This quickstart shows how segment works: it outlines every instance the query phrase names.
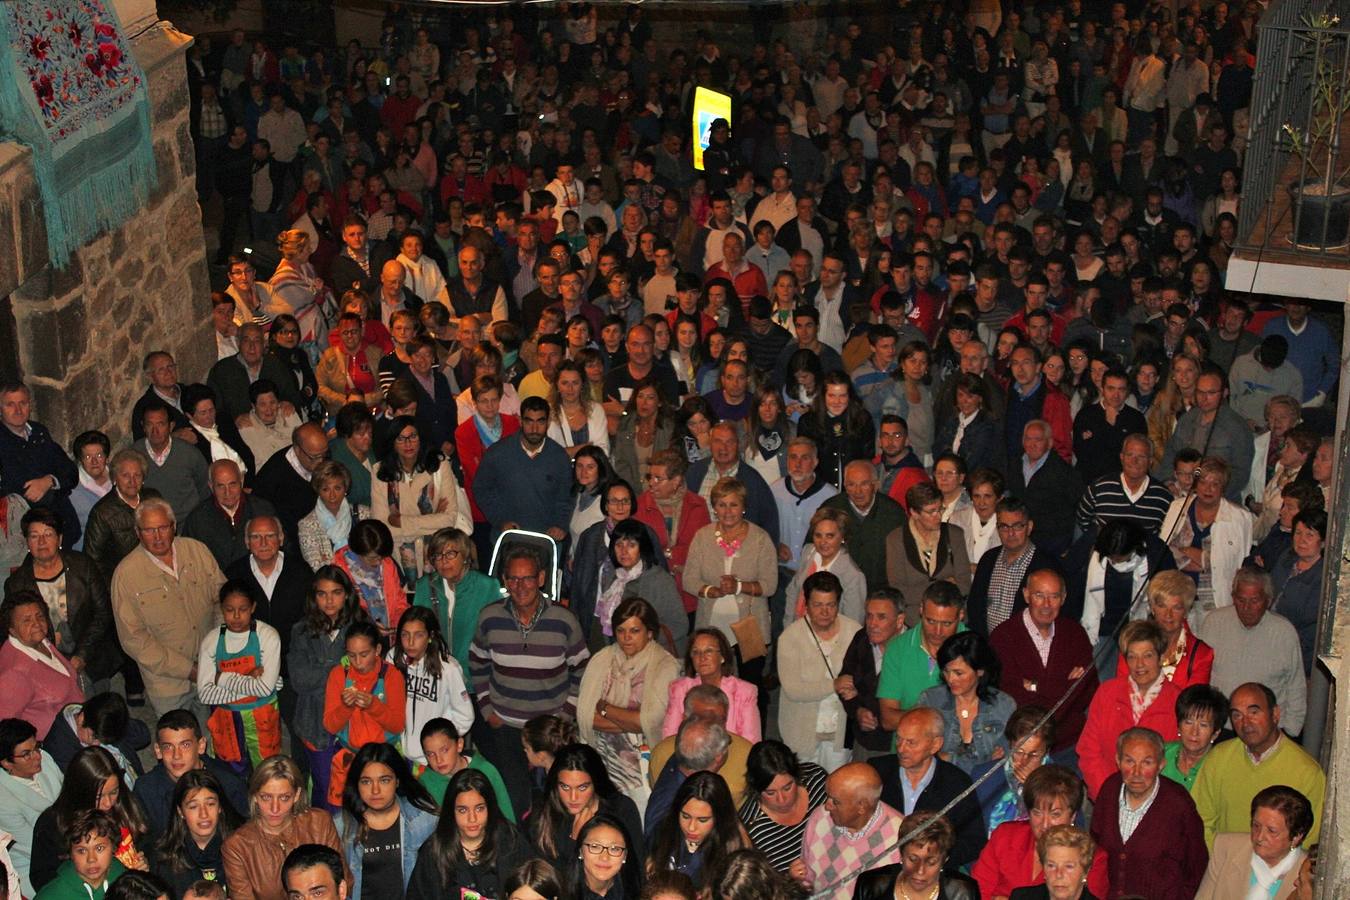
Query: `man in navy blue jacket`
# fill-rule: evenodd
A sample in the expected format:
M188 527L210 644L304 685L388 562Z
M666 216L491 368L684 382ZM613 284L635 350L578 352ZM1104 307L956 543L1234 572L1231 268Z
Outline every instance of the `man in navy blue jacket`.
M31 393L26 385L16 382L0 385L0 473L0 496L21 493L31 505L50 508L61 517L63 546L70 547L77 543L81 534L81 526L69 498L70 493L78 483L78 472L75 464L43 425L29 420L31 409Z
M521 402L519 431L516 435L498 441L486 451L475 477L473 488L480 507L496 531L517 528L546 533L561 543L567 536L572 507L571 487L572 483L571 462L565 450L546 436L549 414L548 402L539 397L530 397Z

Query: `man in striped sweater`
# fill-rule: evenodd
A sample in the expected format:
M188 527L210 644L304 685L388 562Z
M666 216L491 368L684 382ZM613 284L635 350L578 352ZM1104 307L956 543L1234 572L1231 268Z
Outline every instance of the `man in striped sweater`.
M1111 520L1125 520L1137 523L1149 534L1157 534L1174 497L1164 483L1151 477L1148 472L1153 447L1147 436L1141 433L1134 433L1124 438L1120 455L1121 472L1104 475L1090 484L1081 499L1077 513L1079 526L1085 531L1095 531Z
M521 729L530 719L543 715L575 716L580 683L589 656L584 635L574 615L566 608L551 602L541 592L546 576L538 556L528 547L516 547L508 552L502 570L509 598L487 605L478 617L477 629L469 651L471 688L478 702L480 718L474 727L476 739L484 755L501 771L514 809L528 809L530 797L529 773L521 741Z

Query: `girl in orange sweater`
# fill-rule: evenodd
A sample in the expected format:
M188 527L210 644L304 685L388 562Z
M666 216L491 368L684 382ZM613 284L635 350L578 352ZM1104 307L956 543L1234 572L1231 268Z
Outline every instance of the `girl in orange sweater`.
M384 660L384 639L380 628L366 620L349 625L345 639L346 656L329 674L325 692L324 727L337 737L339 748L333 759L327 802L340 808L348 770L357 750L369 742L389 743L397 748L405 722L405 681L399 670Z

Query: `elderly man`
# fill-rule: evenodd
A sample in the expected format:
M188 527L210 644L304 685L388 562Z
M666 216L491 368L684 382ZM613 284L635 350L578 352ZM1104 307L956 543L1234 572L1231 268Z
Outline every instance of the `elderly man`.
M1162 481L1171 477L1177 453L1184 448L1198 449L1204 456L1220 456L1227 462L1231 472L1224 498L1239 505L1249 480L1255 445L1251 430L1244 417L1224 402L1226 380L1222 371L1208 369L1200 374L1196 381L1194 406L1179 417L1175 429L1165 446L1162 462L1156 474Z
M469 652L471 689L476 698L481 715L474 732L485 755L502 772L514 809L528 808L530 795L528 769L523 754L520 731L527 721L539 715L575 716L581 677L589 655L582 630L572 612L542 594L546 576L541 561L531 549L517 546L508 551L501 572L509 597L488 605L481 612Z
M1244 565L1234 576L1231 589L1232 604L1214 609L1205 616L1196 634L1214 649L1215 661L1210 684L1226 694L1245 682L1264 684L1272 690L1282 711L1284 730L1297 737L1302 731L1306 709L1306 686L1301 647L1296 629L1286 618L1269 610L1274 594L1270 576L1256 567Z
M149 381L148 386L133 408L131 419L131 432L133 440L139 440L144 436L142 418L145 407L156 399L167 405L170 409L175 436L196 444L197 437L182 407L182 395L184 387L178 380L178 369L172 355L165 351L152 351L144 357L142 369Z
M471 243L460 248L458 256L459 276L451 279L447 284L447 290L453 312L460 317L472 314L489 313L493 322L508 319L509 309L506 295L501 285L484 275L486 261L482 251Z
M868 763L848 763L832 773L826 781L826 801L807 817L802 840L802 855L789 866L789 874L818 900L850 900L854 895L855 881L863 871L900 862L898 840L903 814L881 800L883 785L877 771Z
M916 706L922 691L941 683L941 672L936 661L938 650L949 637L967 629L964 621L965 603L959 589L949 581L932 582L924 592L919 609L919 626L909 629L890 640L886 645L880 670L877 693L882 728L891 732L897 728L905 711Z
M322 427L315 423L306 423L293 431L290 448L276 453L263 464L254 483L254 491L256 495L271 502L287 534L297 535L299 521L313 510L317 497L310 483L314 469L329 456L328 439Z
M1163 737L1151 729L1134 727L1124 731L1117 740L1117 773L1108 777L1098 793L1090 831L1109 861L1111 891L1104 900L1133 895L1164 900L1192 900L1205 873L1209 853L1204 840L1204 825L1188 792L1180 784L1160 775L1165 762Z
M775 505L779 530L778 556L780 572L779 585L788 585L799 566L802 548L810 540L809 527L811 519L822 504L839 492L831 484L817 477L817 449L814 441L806 437L797 437L788 441L785 454L787 471L783 478L771 482L770 491ZM777 596L771 603L771 612L774 620L773 635L775 639L781 633L784 616L783 599Z
M171 435L172 421L169 407L161 402L152 402L145 407L142 417L142 424L145 437L132 445L147 456L150 464L145 475L145 485L156 491L173 506L175 516L185 520L196 507L210 496L207 465L203 455L193 446Z
M498 531L520 528L547 533L558 541L565 540L573 504L571 493L571 461L564 449L548 437L549 405L543 398L531 397L521 402L520 427L517 433L492 445L484 454L473 484L475 497L488 520Z
M710 514L713 512L710 497L713 487L723 478L735 478L747 487L746 518L766 531L777 546L780 535L778 511L774 496L760 474L748 464L743 464L740 455L739 433L735 423L719 422L711 427L709 441L710 457L691 464L685 475L687 488L708 501Z
M649 843L660 824L670 816L675 795L680 785L695 773L703 771L721 774L729 761L733 736L726 729L722 722L690 714L684 719L673 739L674 754L667 760L654 781L644 816L644 833ZM733 790L733 800L739 805L744 787L742 770L742 783L734 790L729 782L727 787ZM700 700L703 705L714 705L715 701Z
M43 425L30 421L31 392L25 384L15 382L0 384L0 463L0 497L18 493L32 506L49 507L61 517L64 546L74 546L82 535L77 514L70 501L70 493L77 486L79 479L77 467Z
M1165 483L1153 478L1148 471L1151 459L1152 445L1147 435L1141 432L1128 435L1122 443L1119 456L1120 472L1103 475L1088 486L1078 506L1077 523L1083 531L1098 529L1109 521L1124 520L1136 522L1150 534L1157 534L1173 498Z
M880 677L886 649L903 628L902 604L899 592L890 588L882 588L869 594L864 607L863 629L856 633L846 651L834 686L848 717L846 745L851 745L854 761L865 761L889 753L893 740L893 730L886 729L883 724L878 694Z
M379 270L379 287L373 298L376 304L379 320L387 328L392 327L392 317L397 312L405 310L417 314L423 305L422 299L405 286L407 271L398 259L388 259Z
M879 477L875 466L867 460L854 460L844 467L844 491L824 502L821 506L843 510L848 517L848 545L850 556L865 575L869 592L887 586L885 541L888 534L906 523L905 512L896 501L879 493Z
M939 811L972 785L971 777L956 766L939 757L944 741L944 722L941 713L929 707L916 707L903 715L896 731L896 753L871 761L882 779L882 800L906 816L920 810ZM954 867L963 867L974 862L987 840L978 799L973 792L963 797L946 815L956 832L956 841L949 854L948 861Z
M1047 568L1059 570L1060 566L1053 555L1032 542L1035 523L1025 503L1016 496L1007 496L998 501L995 508L996 526L1001 544L986 551L977 563L966 607L966 619L970 628L987 637L1001 624L1025 608L1022 593L1029 573Z
M1251 800L1260 790L1275 785L1287 785L1303 793L1311 801L1315 824L1304 840L1309 847L1317 843L1321 825L1326 783L1325 774L1316 759L1281 732L1282 711L1269 687L1258 683L1246 683L1234 690L1229 701L1230 721L1238 739L1221 742L1210 750L1191 790L1199 814L1204 824L1204 838L1212 850L1215 834L1226 832L1245 832L1250 828Z
M1052 569L1040 569L1030 574L1022 591L1026 608L991 632L990 644L1003 666L1000 689L1011 696L1018 705L1035 704L1049 707L1071 690L1072 694L1056 715L1056 741L1051 750L1058 755L1072 750L1085 724L1088 705L1098 683L1091 644L1081 624L1060 615L1066 596L1064 577Z
M248 555L248 549L245 542L245 524L256 516L273 514L274 510L270 502L243 491L242 474L237 464L229 460L218 460L210 465L207 482L212 496L210 502L202 502L184 519L180 532L184 536L200 541L206 545L222 570L227 569L236 561Z
M1052 554L1062 555L1072 543L1074 531L1074 512L1083 491L1083 479L1077 470L1051 451L1052 431L1050 424L1039 418L1026 423L1022 431L1022 454L1010 460L1008 488L1010 494L1023 498L1032 519L1036 522L1035 544Z
M342 226L343 247L330 264L330 281L334 291L340 295L349 290L360 290L372 297L379 288L383 264L389 260L389 252L384 241L372 246L368 240L368 230L366 220L356 213L349 213Z
M270 505L247 518L244 532L247 551L224 569L227 577L247 584L255 604L255 618L273 626L279 633L282 653L281 674L284 679L287 673L287 655L293 625L303 617L306 595L312 579L312 570L298 551L283 552L288 536L277 516L272 513ZM291 698L283 686L281 697L283 714Z
M204 637L219 623L217 592L225 578L207 546L193 539L176 537L176 520L173 508L161 498L142 499L135 516L140 548L127 555L114 571L111 594L114 618L122 648L138 665L146 686L147 696L157 716L178 708L191 709L202 722L206 718L195 691L197 651Z
M290 414L306 405L299 393L295 377L280 360L270 353L265 352L265 340L262 328L252 322L239 327L238 338L239 353L218 360L208 372L207 384L215 390L218 401L217 414L235 421L242 427L250 410L249 386L264 377L277 385L279 399L290 406Z

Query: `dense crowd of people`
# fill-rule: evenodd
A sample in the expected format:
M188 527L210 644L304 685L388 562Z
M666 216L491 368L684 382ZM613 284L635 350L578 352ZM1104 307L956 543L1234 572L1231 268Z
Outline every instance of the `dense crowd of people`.
M325 900L741 898L1311 898L1326 776L1301 743L1313 664L1334 458L1328 415L1340 365L1334 333L1305 300L1271 301L1222 289L1236 228L1260 3L901 2L880 21L852 21L833 8L775 7L794 28L778 41L762 9L743 49L683 24L649 23L644 5L454 10L391 3L377 44L322 47L235 32L219 45L200 38L187 58L200 196L222 206L218 260L230 285L210 298L216 361L185 373L165 349L144 347L145 390L124 426L54 439L24 383L0 384L0 563L8 574L0 614L0 852L10 896L55 900ZM696 87L729 94L732 114L690 131Z

